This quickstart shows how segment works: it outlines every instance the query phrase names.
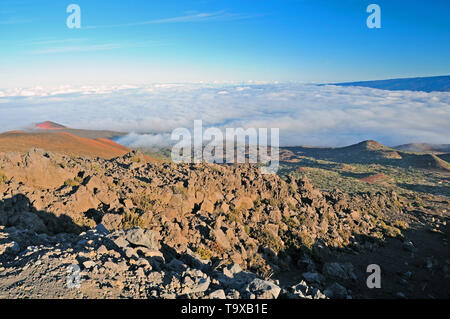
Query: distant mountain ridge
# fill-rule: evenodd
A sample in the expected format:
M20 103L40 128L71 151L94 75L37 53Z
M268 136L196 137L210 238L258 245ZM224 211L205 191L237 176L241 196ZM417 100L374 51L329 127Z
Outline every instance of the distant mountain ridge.
M107 159L115 157L122 156L131 150L110 140L105 138L87 138L74 135L63 131L55 130L34 133L19 131L0 133L0 152L7 152L14 151L22 153L26 153L32 148L39 148L48 151L60 153L72 156L86 156L107 158Z
M446 153L450 152L450 144L441 144L419 143L410 143L408 144L399 145L392 148L404 151L414 152L431 153Z
M70 128L61 124L50 121L44 121L46 122L36 123L26 129L27 132L31 131L32 133L55 132L68 133L80 137L84 138L97 139L109 139L113 140L121 136L126 135L126 133L113 131L103 130L94 130L76 129Z
M34 124L34 128L38 129L47 130L51 130L62 129L66 128L65 126L51 121L47 121L43 122Z
M450 74L445 76L420 77L410 78L404 78L368 81L351 82L337 83L330 83L330 85L345 86L354 86L367 87L386 90L401 90L418 91L431 92L435 91L446 92L450 92Z
M390 148L372 140L368 140L359 143L344 147L329 148L321 147L285 147L280 149L281 153L280 157L282 161L291 160L298 156L303 156L310 157L321 160L332 161L340 163L357 164L355 163L366 164L374 164L389 165L401 167L410 167L430 169L435 169L445 171L450 171L450 165L447 161L447 155L441 156L422 152L418 154L403 151Z
M126 134L122 132L99 130L95 130L73 129L51 121L44 121L46 122L36 123L23 130L19 130L0 133L0 153L5 152L14 152L25 153L32 149L41 149L47 151L75 157L84 156L96 158L97 157L108 159L120 157L131 151L131 149L115 142L114 139ZM161 161L150 156L144 155L146 161L156 162Z
M282 161L289 161L301 156L311 157L320 160L332 161L340 163L352 163L390 165L402 167L412 167L450 171L448 144L437 145L421 143L411 143L392 148L383 145L373 140L367 140L359 143L343 147L306 147L302 146L290 147L282 147L280 157ZM36 124L31 128L25 131L13 131L0 133L0 152L6 152L10 151L25 152L32 148L38 148L74 156L87 156L107 158L122 156L132 150L115 142L113 138L127 134L121 132L72 129L54 122L47 121ZM148 160L158 161L152 154L148 154Z

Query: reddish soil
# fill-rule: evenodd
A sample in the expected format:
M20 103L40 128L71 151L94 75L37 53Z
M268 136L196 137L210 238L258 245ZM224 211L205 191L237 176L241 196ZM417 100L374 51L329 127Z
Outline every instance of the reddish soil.
M384 181L388 178L387 176L381 173L380 173L373 175L363 178L360 179L361 181L373 184Z
M48 130L54 130L67 128L64 126L50 121L46 121L44 122L38 123L34 125L35 127L36 128Z
M111 158L124 155L131 150L108 139L93 139L81 137L65 132L54 132L28 133L17 131L0 134L0 151L4 152L9 151L27 152L30 148L41 148L53 152L61 153L74 156L86 156L107 158Z

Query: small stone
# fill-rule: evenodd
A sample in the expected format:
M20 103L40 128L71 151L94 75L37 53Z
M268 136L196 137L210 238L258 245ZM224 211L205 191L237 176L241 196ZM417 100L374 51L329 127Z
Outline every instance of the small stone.
M84 262L83 261L83 265L86 269L90 269L92 268L97 264L91 260L89 260Z
M129 247L126 247L124 250L125 254L127 258L138 258L138 256L136 252L133 248Z
M114 244L116 244L118 247L123 248L127 247L129 244L129 243L126 239L122 237L119 237L113 240Z
M356 276L353 271L353 265L350 263L345 263L331 262L329 263L325 263L323 267L322 272L325 276L328 276L344 280L350 280L348 279L357 280Z
M145 273L144 272L143 268L138 268L136 271L137 276L140 277L146 277Z
M139 228L135 228L127 231L126 238L127 241L132 244L138 246L143 246L153 251L157 251L159 250L158 245L156 238L156 232L150 230L146 230Z
M396 295L397 298L406 299L406 295L405 294L401 292L397 292Z
M230 266L224 268L223 271L224 275L230 278L233 278L235 274L239 273L243 270L242 269L238 264L234 263L232 265L228 265Z
M4 244L0 245L0 255L2 255L4 253L14 255L18 254L20 251L20 247L18 243L14 241L11 241L11 242Z
M246 289L246 291L248 291L256 296L256 298L261 299L277 299L281 291L280 287L268 281L257 278L254 279L254 280L250 282Z
M143 268L148 270L151 269L151 266L147 259L141 258L139 258L136 263L137 266L139 267L143 267Z
M306 295L308 294L309 288L305 281L302 280L299 284L296 285L291 288L294 294L297 294L301 296Z
M218 290L217 290L209 294L209 298L212 299L226 299L225 291L222 289Z
M405 240L403 243L402 248L407 251L411 252L415 252L416 250L416 249L413 243L409 240Z
M181 261L177 259L173 258L170 262L165 265L167 268L175 271L182 272L186 270L187 268L187 266Z
M108 249L103 245L102 245L98 248L97 252L100 254L104 254L108 253Z
M104 267L116 273L120 273L129 269L128 268L127 263L123 262L116 263L109 261L104 264Z
M238 290L232 289L231 288L227 294L227 299L238 299L240 298L240 294Z
M304 275L303 276L307 282L313 283L317 283L320 284L324 279L324 278L321 274L317 273L307 272L302 274Z
M338 283L335 282L330 286L324 290L324 294L328 297L331 298L340 299L344 299L347 297L348 293L345 287L344 287Z
M100 223L101 224L98 224L95 228L96 231L100 234L106 235L110 233L109 232L104 225Z
M202 292L207 290L209 286L211 281L209 277L207 279L200 277L202 278L196 278L192 279L192 278L188 276L184 278L182 294L188 294Z

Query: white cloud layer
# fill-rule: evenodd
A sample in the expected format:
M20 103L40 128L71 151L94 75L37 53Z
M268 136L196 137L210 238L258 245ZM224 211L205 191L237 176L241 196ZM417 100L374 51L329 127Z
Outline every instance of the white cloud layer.
M127 146L162 146L174 128L181 127L192 128L194 120L203 120L203 127L256 127L280 127L280 145L327 145L342 146L373 138L387 145L393 145L412 142L450 143L450 92L434 92L388 91L357 87L320 86L309 84L250 84L245 85L183 84L155 84L143 87L130 86L100 87L62 87L51 89L40 88L0 90L0 131L14 130L26 127L31 123L49 120L74 128L99 129L134 132L121 140Z

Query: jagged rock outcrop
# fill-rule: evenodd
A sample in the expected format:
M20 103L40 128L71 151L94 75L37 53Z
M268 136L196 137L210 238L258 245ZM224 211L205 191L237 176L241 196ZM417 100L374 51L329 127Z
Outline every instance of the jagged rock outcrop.
M276 175L263 175L257 167L245 165L147 163L141 153L135 152L110 160L66 157L36 150L22 156L8 153L0 156L0 169L6 173L6 181L0 184L0 224L7 227L9 236L20 230L42 239L42 247L37 251L56 249L49 242L54 243L59 235L69 238L66 254L78 260L77 265L101 274L115 271L134 276L137 271L145 284L159 285L166 281L164 267L179 273L170 287L157 292L147 291L145 296L170 298L181 295L196 295L217 297L230 296L276 298L280 295L320 298L324 295L313 289L284 291L276 284L266 280L276 272L297 269L306 272L315 267L313 261L309 265L304 263L305 258L313 257L320 263L321 254L334 249L357 251L371 246L387 237L402 236L400 230L392 225L387 217L390 212L401 212L402 208L395 193L359 194L350 195L339 192L325 193L313 187L307 179L290 177L284 180ZM342 272L351 277L351 272L346 270L338 271L336 267L325 266L324 272L340 276ZM91 239L92 229L101 224L112 234L106 235L97 229L96 237ZM210 270L225 269L218 278L209 276ZM3 249L5 256L17 250L13 244ZM229 264L239 265L244 271L231 270L225 267ZM316 282L322 290L331 282ZM96 241L108 237L108 242L97 246ZM341 296L335 285L330 291ZM25 167L40 167L43 169L31 169L32 173Z
M223 269L214 267L210 262L205 262L192 255L187 259L182 255L172 255L168 249L150 253L136 245L136 234L145 236L149 235L145 230L137 228L109 233L98 227L78 235L60 233L56 236L39 235L31 231L0 227L0 270L3 274L0 278L0 298L30 297L35 298L160 298L196 298L219 299L254 298L274 299L287 292L272 280L258 278L254 274L242 271L237 265ZM308 298L326 297L322 294L318 294L317 289L304 284L306 290L314 290L316 294ZM19 279L21 284L13 284Z

